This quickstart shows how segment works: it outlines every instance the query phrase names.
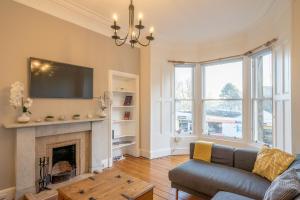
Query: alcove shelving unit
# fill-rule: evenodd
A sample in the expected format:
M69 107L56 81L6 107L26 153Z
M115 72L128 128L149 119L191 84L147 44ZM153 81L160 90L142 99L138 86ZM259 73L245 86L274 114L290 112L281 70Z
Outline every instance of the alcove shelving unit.
M110 120L110 139L109 143L110 149L110 166L112 165L112 161L115 161L123 158L123 155L128 154L136 157L139 156L139 75L131 74L117 71L109 70L109 89L111 96L112 103L111 103L109 116Z

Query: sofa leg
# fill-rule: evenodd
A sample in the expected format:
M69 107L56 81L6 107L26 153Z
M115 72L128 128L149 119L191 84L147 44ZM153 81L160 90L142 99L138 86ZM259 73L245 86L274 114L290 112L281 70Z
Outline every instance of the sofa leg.
M179 191L178 188L177 190L176 188L176 200L179 200L179 193L178 195Z

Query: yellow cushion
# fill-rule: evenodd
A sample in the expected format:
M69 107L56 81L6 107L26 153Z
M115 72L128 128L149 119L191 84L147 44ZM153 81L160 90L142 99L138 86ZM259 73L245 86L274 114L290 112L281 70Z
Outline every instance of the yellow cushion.
M257 157L254 167L253 172L254 173L266 178L271 181L275 180L274 179L285 171L295 159L295 156L292 155L288 153L284 152L279 149L273 148L263 147L258 154Z
M211 158L212 148L213 143L212 142L202 141L197 141L195 144L194 150L193 159L202 160L202 161L211 162Z

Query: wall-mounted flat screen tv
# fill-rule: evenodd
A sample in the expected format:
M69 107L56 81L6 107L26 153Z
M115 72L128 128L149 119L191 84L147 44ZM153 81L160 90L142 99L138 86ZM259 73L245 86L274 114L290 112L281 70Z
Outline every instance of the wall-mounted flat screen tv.
M52 61L36 58L31 57L29 60L29 85L30 97L35 98L59 98L82 99L89 99L93 98L93 69L91 68L85 67L69 64Z

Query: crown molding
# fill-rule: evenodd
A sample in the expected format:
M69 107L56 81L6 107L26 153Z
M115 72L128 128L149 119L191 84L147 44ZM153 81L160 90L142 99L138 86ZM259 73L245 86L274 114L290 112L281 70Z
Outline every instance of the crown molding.
M14 1L27 6L43 12L61 19L72 23L85 28L101 34L110 37L112 33L110 26L113 22L112 20L107 18L96 12L76 3L69 0L14 0Z

